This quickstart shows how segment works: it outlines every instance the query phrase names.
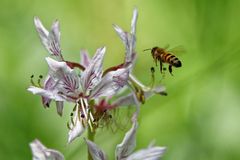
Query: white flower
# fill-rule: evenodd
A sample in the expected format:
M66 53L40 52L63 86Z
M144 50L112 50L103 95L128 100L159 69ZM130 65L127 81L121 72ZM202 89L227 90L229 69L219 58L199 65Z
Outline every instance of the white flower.
M35 140L30 143L30 147L32 151L33 156L33 160L64 160L64 157L59 151L47 148L38 140L37 139Z
M122 142L116 146L115 155L115 159L118 160L159 160L163 155L166 149L166 147L152 146L151 144L148 148L139 150L134 152L134 150L136 146L136 133L138 126L138 122L137 124L136 116L133 120L132 128L126 133L124 138ZM89 140L85 140L88 147L93 160L106 160L107 158L104 152L94 143Z
M82 134L84 129L88 126L92 127L94 119L89 107L89 103L91 99L95 100L102 97L109 97L113 95L121 89L127 82L131 65L129 65L126 67L119 68L116 70L107 72L104 76L103 74L102 67L103 59L105 52L105 47L97 49L96 53L92 59L84 62L85 69L80 76L71 68L69 66L66 62L62 61L60 62L48 57L46 58L49 68L49 75L51 78L51 87L42 88L34 86L31 86L27 89L34 94L37 94L49 100L54 100L58 102L68 101L76 104L77 108L74 112L74 116L71 121L72 122L69 126L70 129L68 142L70 142L74 139ZM59 111L62 105L59 105Z

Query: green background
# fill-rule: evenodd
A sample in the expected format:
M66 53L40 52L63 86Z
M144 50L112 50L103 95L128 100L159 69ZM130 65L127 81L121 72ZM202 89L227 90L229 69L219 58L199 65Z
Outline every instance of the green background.
M154 96L141 107L140 124L137 135L137 149L145 147L155 138L156 145L167 146L167 151L163 160L229 160L240 159L240 74L239 70L240 64L240 0L147 0L133 0L103 0L79 1L75 0L61 1L56 0L52 1L46 0L39 1L33 0L0 0L0 6L0 137L0 159L31 159L31 152L29 146L29 142L36 138L40 139L46 146L60 150L68 160L86 159L86 147L81 138L79 138L69 145L66 144L68 131L66 125L73 105L66 105L63 118L57 116L54 105L49 109L43 109L40 102L40 97L33 95L25 90L30 84L30 78L32 74L38 75L47 73L47 65L44 59L48 54L41 44L33 24L33 16L39 16L45 26L49 28L53 20L59 19L61 27L61 45L65 59L79 62L79 49L87 48L92 55L99 46L107 45L107 51L104 64L105 68L123 62L124 47L111 26L114 22L126 30L130 30L130 24L133 7L137 6L139 13L137 28L137 45L138 57L134 72L137 77L147 85L150 81L150 67L154 65L149 52L142 52L143 49L155 46L163 46L167 44L172 46L183 45L188 52L178 57L182 60L183 68L173 69L174 76L167 74L162 83L167 87L168 97ZM109 131L102 131L97 134L96 143L104 149L110 157L113 157L115 145L121 142L124 135L124 130L113 134ZM156 77L158 81L162 78L158 71ZM118 119L125 119L122 114Z

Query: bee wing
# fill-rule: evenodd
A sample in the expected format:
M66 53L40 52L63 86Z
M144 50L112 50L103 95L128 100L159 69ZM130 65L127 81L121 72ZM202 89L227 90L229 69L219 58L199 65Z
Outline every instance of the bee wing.
M185 48L181 45L177 46L168 50L168 52L172 52L171 53L179 55L180 54L186 53L186 52Z
M171 46L168 44L167 44L162 48L167 49Z

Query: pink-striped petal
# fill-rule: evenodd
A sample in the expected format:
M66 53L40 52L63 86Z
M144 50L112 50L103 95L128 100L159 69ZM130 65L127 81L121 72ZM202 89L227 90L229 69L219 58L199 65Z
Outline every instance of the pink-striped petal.
M103 78L99 84L92 90L90 94L90 98L106 97L112 96L113 95L123 87L127 84L127 82L129 75L129 71L130 65L129 68L122 68L115 71L108 72Z
M80 64L84 66L86 69L88 67L91 61L91 59L87 50L81 50L80 53L81 59Z
M97 50L95 54L87 68L84 71L81 76L82 87L85 94L88 94L94 87L98 85L98 84L101 80L102 74L103 73L102 69L102 65L104 56L106 49L107 48L103 47L98 49Z
M52 25L51 31L50 32L44 27L42 23L38 17L36 17L35 16L34 21L35 26L40 38L43 45L47 50L50 54L55 56L62 60L63 58L61 53L60 42L60 35L59 22L57 21L55 21Z

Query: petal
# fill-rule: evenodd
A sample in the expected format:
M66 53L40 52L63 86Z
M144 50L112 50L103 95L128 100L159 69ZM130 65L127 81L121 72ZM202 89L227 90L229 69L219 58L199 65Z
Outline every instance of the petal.
M133 95L135 93L132 93L128 94L128 95L117 98L112 104L114 106L128 106L136 104L135 103L135 101Z
M135 53L134 49L135 51L136 41L136 25L137 21L138 13L137 9L135 8L133 12L133 15L131 23L131 32L129 33L123 30L118 26L117 25L113 25L114 28L117 33L123 42L125 46L126 53L125 58L125 63L127 63L132 62L133 58L133 54L135 54Z
M64 160L64 157L59 151L51 149L46 148L40 141L36 139L35 141L34 139L34 141L30 143L30 147L32 151L33 156L33 160Z
M75 112L74 113L73 119L71 121L70 125L70 129L68 133L68 143L70 143L78 137L82 135L84 132L85 131L85 127L83 125L81 121L82 120L79 114L79 108L77 107Z
M138 16L138 12L136 8L134 8L133 15L131 23L131 44L132 42L131 46L130 44L132 52L134 52L134 51L136 44L136 25Z
M49 107L50 107L51 100L52 99L48 98L42 96L42 103L44 107L44 108Z
M58 85L56 86L57 90L65 96L68 97L76 97L78 96L80 91L79 88L79 76L75 73L73 69L72 69L64 62L60 62L48 57L46 59L50 69L49 73L52 78L56 81L58 81Z
M165 147L161 147L155 146L157 147L150 147L146 149L138 150L140 151L135 152L128 157L127 158L126 160L144 160L142 159L147 160L159 160L163 155L166 149Z
M90 94L90 98L96 98L104 96L106 97L114 95L118 90L127 84L127 82L129 75L129 68L122 68L115 71L108 72L103 78L99 84L94 88Z
M94 88L100 82L102 75L102 67L103 59L105 52L106 48L104 47L97 49L97 50L89 65L84 71L81 76L82 86L84 92L88 94L88 92Z
M134 8L133 15L131 23L131 34L134 35L136 34L136 25L138 16L138 12L137 8Z
M59 22L56 20L52 25L51 31L48 38L49 39L48 43L50 52L54 54L53 55L60 57L62 57L61 53L60 42L60 31Z
M56 101L56 106L57 112L61 117L63 112L63 108L64 102L63 101Z
M51 91L55 89L56 83L52 78L48 75L45 80L44 83L44 87L42 87L46 90L50 90ZM46 97L42 97L42 103L44 107L49 107L51 102L51 99L50 99Z
M91 155L93 160L107 160L105 153L94 143L92 141L85 139L85 141L88 147L88 149Z
M163 95L167 95L166 90L166 88L164 86L160 85L158 86L157 86L150 90L151 91L144 92L144 95L146 99L149 98L155 94Z
M48 75L47 76L45 79L44 84L44 89L49 90L53 90L55 88L56 84L56 83L53 78Z
M125 62L130 62L132 55L132 49L130 48L133 48L129 45L133 44L131 42L131 35L127 32L123 31L119 26L115 25L113 25L114 28L117 33L124 44L125 48Z
M47 57L45 58L47 62L50 69L54 72L61 71L65 73L69 73L73 71L66 63L67 62L60 62L53 59L49 57Z
M136 145L136 132L138 125L138 124L135 118L133 120L132 128L126 133L124 138L121 144L118 144L115 151L115 155L117 160L120 160L125 158L129 156L133 151Z
M34 17L34 23L37 31L41 40L43 45L44 45L47 50L48 47L48 37L49 33L45 27L44 27L42 23L38 17Z
M130 35L117 25L113 24L113 27L118 35L124 44L126 48L127 46L128 48L128 36Z
M61 97L61 96L57 94L55 90L54 91L50 91L40 88L34 86L30 86L27 90L33 93L34 94L35 94L51 99L57 101L64 101L63 97Z
M57 21L55 21L52 26L50 33L49 32L43 25L39 18L37 17L34 18L34 23L37 31L42 42L42 43L46 49L47 49L50 54L59 57L61 60L62 58L62 56L60 46L60 39L59 22Z
M84 66L86 68L89 66L91 59L87 51L88 50L81 50L80 53L81 59L80 64Z
M166 91L166 87L164 86L160 85L155 87L154 87L153 91L155 92L153 93L161 94Z

